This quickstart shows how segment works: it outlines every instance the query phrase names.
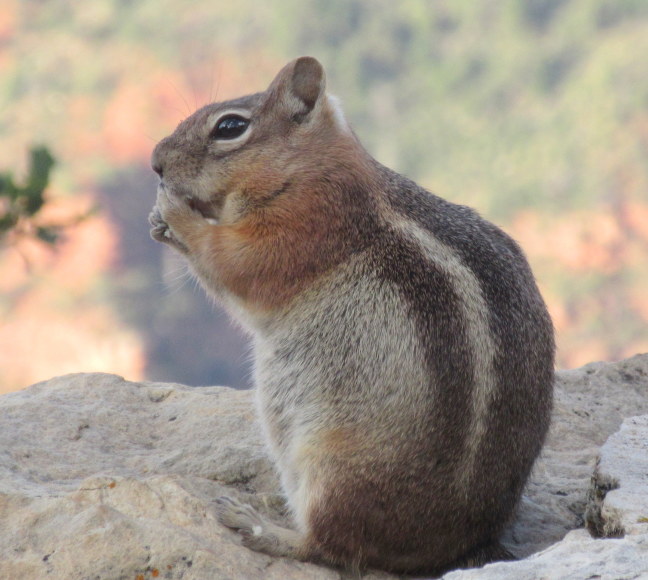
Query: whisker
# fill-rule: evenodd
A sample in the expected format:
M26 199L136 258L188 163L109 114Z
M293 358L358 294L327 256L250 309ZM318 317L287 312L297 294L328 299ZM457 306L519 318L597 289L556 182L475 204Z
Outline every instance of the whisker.
M219 91L220 87L220 81L222 74L222 66L223 66L222 62L218 62L217 67L216 90L214 95L210 98L211 102L215 102L218 98ZM210 96L213 89L214 79L212 75L212 87L210 90Z
M169 80L170 85L173 87L177 94L182 100L187 110L187 115L190 115L193 111L190 107L189 103L188 102L184 96L175 83ZM179 112L181 113L183 112L179 109L175 109Z

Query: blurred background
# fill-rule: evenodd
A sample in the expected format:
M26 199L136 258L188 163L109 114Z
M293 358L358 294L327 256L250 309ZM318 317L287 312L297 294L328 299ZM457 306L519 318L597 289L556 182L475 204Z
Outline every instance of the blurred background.
M303 54L317 56L327 68L329 90L342 99L347 116L367 148L377 159L451 201L472 206L514 236L527 252L557 327L559 368L573 367L595 360L616 360L648 349L648 2L644 0L244 0L93 0L89 1L3 0L0 6L0 392L14 390L55 375L79 371L111 371L129 378L241 387L249 384L249 355L245 338L186 275L181 259L149 239L147 217L155 198L156 179L148 165L153 145L200 105L264 89L286 61Z

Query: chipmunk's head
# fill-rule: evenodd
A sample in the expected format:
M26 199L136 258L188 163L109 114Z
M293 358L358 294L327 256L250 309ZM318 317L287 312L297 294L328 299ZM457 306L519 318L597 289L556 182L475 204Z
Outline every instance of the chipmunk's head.
M161 178L161 184L172 194L182 197L196 210L213 223L232 223L251 209L271 202L298 182L314 178L312 168L325 168L327 159L331 156L345 158L339 149L358 144L344 118L336 99L325 94L325 75L322 65L313 57L301 57L291 62L281 70L266 91L224 102L206 105L180 124L174 133L160 142L153 151L152 166Z

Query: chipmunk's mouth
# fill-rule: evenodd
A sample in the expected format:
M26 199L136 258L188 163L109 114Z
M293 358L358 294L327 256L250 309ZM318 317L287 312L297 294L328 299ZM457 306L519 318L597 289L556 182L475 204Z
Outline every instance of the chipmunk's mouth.
M187 197L186 201L190 208L200 214L209 223L213 225L218 225L219 221L217 213L217 208L213 202L207 202L194 197Z

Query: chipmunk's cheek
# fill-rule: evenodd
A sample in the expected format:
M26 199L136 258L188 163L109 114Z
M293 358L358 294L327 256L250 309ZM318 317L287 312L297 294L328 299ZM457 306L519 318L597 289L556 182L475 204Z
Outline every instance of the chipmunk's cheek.
M201 216L209 225L219 225L219 220L216 214L215 209L212 203L203 201L194 197L188 197L186 200L187 205L195 212Z

